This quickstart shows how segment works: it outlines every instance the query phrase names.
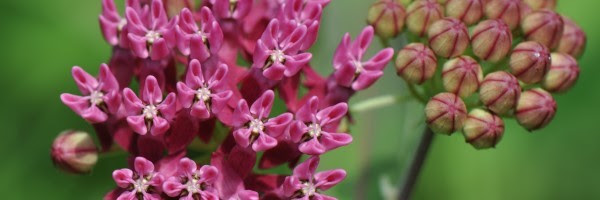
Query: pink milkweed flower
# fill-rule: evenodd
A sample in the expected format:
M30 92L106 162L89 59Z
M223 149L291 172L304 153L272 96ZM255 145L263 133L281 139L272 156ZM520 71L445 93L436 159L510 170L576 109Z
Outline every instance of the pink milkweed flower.
M273 118L268 119L274 100L274 94L272 90L267 90L249 108L246 100L242 99L238 102L238 105L233 114L232 119L233 126L236 127L233 133L234 138L238 145L245 147L252 145L252 149L257 152L267 150L275 147L278 143L277 138L281 136L293 118L292 113L285 113Z
M176 45L176 32L175 27L178 20L177 16L169 21L161 0L153 0L151 4L149 12L138 13L134 8L128 6L126 9L126 15L128 26L130 46L136 55L141 58L146 58L149 56L154 60L159 60L165 58L171 53L171 49Z
M228 66L222 63L210 77L204 72L199 61L194 59L190 62L188 70L186 75L185 82L177 82L178 99L182 106L186 108L191 108L190 114L195 117L201 119L206 119L216 114L226 106L228 101L233 94L233 91L223 88L227 86L225 80L228 70Z
M303 200L314 199L321 199L334 200L336 198L321 194L319 192L327 190L344 180L346 176L345 170L341 169L330 170L316 173L315 172L319 164L319 156L313 156L297 166L295 168L292 175L285 178L284 182L281 188L285 199Z
M304 43L305 36L307 32L306 26L302 25L297 26L293 24L282 22L281 25L278 19L272 19L260 39L257 41L253 57L253 67L263 69L263 75L268 78L274 80L281 80L283 76L290 77L298 73L301 68L310 61L312 57L312 53L301 53L300 49Z
M117 200L131 200L133 199L156 200L163 199L160 197L161 185L163 184L164 178L161 174L155 171L154 164L150 161L142 157L136 157L134 163L134 168L135 172L126 168L113 171L112 176L118 187L125 189L118 197Z
M108 115L116 113L121 103L121 99L119 89L119 85L116 79L106 64L102 64L100 67L99 74L97 79L92 76L76 65L72 69L72 75L80 91L83 96L79 96L66 93L61 94L60 99L61 97L62 102L87 121L91 123L98 123L106 121L108 119Z
M208 0L213 5L212 9L216 17L220 19L225 19L230 18L234 19L239 20L247 16L250 11L252 7L253 1L251 0Z
M179 51L184 55L189 56L193 59L197 59L200 61L204 61L212 55L217 54L220 49L223 42L223 33L218 23L215 19L211 11L206 7L202 7L200 13L200 27L194 18L193 13L187 8L185 8L181 11L179 23L176 28L178 37L177 44Z
M317 1L295 0L285 0L277 19L282 22L285 22L299 25L303 25L307 27L307 32L302 45L301 50L307 50L313 45L317 38L320 25L320 21L322 13L323 6L330 2L328 1Z
M144 136L149 130L152 135L159 135L165 133L170 127L169 123L175 115L176 109L176 97L175 93L169 93L163 102L162 92L155 77L153 76L147 76L144 86L141 91L141 101L131 89L127 88L123 90L124 101L123 103L125 110L128 114L127 121L133 131Z
M368 61L363 62L362 59L373 38L374 31L372 26L368 26L363 29L361 33L353 43L348 32L346 33L335 51L333 63L335 71L334 76L337 83L346 87L350 87L354 90L360 90L368 88L370 86L383 75L383 69L393 57L394 52L392 48L387 48L380 51Z
M207 200L220 200L214 184L218 176L219 171L215 166L205 165L197 169L196 163L192 160L188 158L182 158L179 162L176 174L165 181L162 186L164 193L171 197L179 197L180 200L202 199Z
M316 97L312 97L309 101L300 108L296 113L296 121L291 124L289 128L289 134L292 141L295 142L300 143L299 148L300 152L311 155L319 155L339 147L344 146L352 142L352 137L346 133L335 133L340 120L344 117L347 112L348 108L346 103L341 103L319 110L319 99Z
M127 35L128 31L126 30L127 20L119 15L118 11L114 3L114 0L102 0L102 11L99 17L99 21L102 34L105 39L110 45L114 46L119 45L122 47L127 47Z

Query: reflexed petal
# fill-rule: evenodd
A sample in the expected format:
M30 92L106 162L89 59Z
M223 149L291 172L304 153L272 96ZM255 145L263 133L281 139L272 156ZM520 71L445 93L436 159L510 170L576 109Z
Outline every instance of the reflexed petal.
M119 200L135 200L137 199L136 194L135 192L131 191L125 191L116 199Z
M155 105L159 104L162 100L162 92L157 80L154 76L150 75L145 80L144 88L142 90L141 99L149 104L155 104Z
M264 125L267 131L267 134L273 137L278 137L283 134L285 130L293 119L293 115L290 113L284 113L276 117L269 119Z
M356 91L365 89L369 87L383 75L383 71L363 71L354 82L352 85L352 89L356 90Z
M286 70L286 66L278 62L276 62L274 63L263 71L263 75L268 78L272 80L281 80L283 77Z
M210 117L210 112L203 101L199 101L199 102L194 103L192 107L190 112L191 116L193 116L199 119L206 119Z
M176 109L176 97L175 93L169 93L163 102L157 106L157 108L165 119L170 120L175 116L177 110Z
M299 145L299 150L303 153L310 155L320 155L326 152L327 151L326 147L321 144L316 137L311 139Z
M202 87L205 82L203 71L201 65L199 61L195 59L192 59L189 64L188 67L188 71L186 75L186 84L193 89L197 89Z
M91 123L98 123L106 121L108 117L106 113L105 113L96 106L94 104L87 109L83 110L80 114L82 118Z
M119 89L119 85L117 80L110 70L107 64L101 64L98 77L98 81L103 84L101 89L104 91L109 92L120 90Z
M321 190L325 191L334 186L340 182L345 179L346 175L345 171L341 169L335 169L337 170L332 170L320 172L314 175L316 183L315 186Z
M117 185L122 188L127 188L133 181L132 176L133 178L133 172L129 169L121 169L113 171L112 176Z
M154 117L153 119L153 123L151 129L151 134L155 136L164 134L170 127L169 122L165 119L161 117Z
M129 33L127 36L130 42L130 46L133 51L137 57L145 59L149 56L149 53L146 47L147 47L147 41L146 37L141 37L136 35L132 33Z
M252 117L249 110L248 105L244 99L240 99L238 103L238 105L234 111L232 117L232 125L236 127L239 127L244 125L244 124L252 119Z
M182 107L186 108L190 108L191 107L195 97L195 91L188 87L185 83L181 82L178 82L176 87L177 87L177 98Z
M137 133L141 135L144 135L148 132L147 127L145 123L145 119L143 115L138 115L136 116L130 116L126 118L127 121L132 130Z
M253 103L250 109L250 112L256 116L259 119L267 118L270 114L274 99L274 92L271 90L267 90Z
M200 174L202 179L206 182L211 184L215 182L218 177L219 173L218 169L216 167L208 165L205 165L201 167L199 171Z
M304 122L300 121L293 121L295 122L291 122L291 123L288 130L289 130L289 135L292 141L295 142L300 142L300 141L305 133L306 133L308 128Z
M339 120L345 116L347 112L348 108L347 104L345 103L339 103L337 104L323 109L316 114L317 118L322 126L328 125L329 123L333 123Z
M339 147L347 145L352 142L353 138L349 134L343 133L325 133L323 132L320 138L321 144L328 150L326 151L332 150Z
M169 55L170 51L169 47L165 38L158 38L152 43L151 52L150 50L152 60L159 60L165 58Z
M298 73L298 71L308 63L309 63L312 57L312 53L302 53L296 55L290 56L286 56L286 60L285 64L286 68L285 73L284 71L285 76L289 77L293 76Z
M134 168L136 172L140 175L148 175L154 172L154 166L152 162L142 157L136 157L134 163Z
M335 70L334 75L334 77L337 83L342 86L349 87L351 86L354 79L355 79L356 73L356 66L355 66L347 60L341 63L340 63L339 67Z
M133 114L137 114L142 110L144 106L142 102L131 89L127 88L126 87L123 91L123 103L125 110L125 112L131 115Z
M364 63L363 62L363 67L368 70L383 70L383 69L389 62L393 57L394 53L394 52L393 48L387 48L380 51L368 61Z
M312 179L319 164L320 160L321 159L317 156L313 156L308 159L294 168L293 173L293 175L297 177L302 180L310 180Z
M79 67L75 65L72 69L72 75L82 95L89 95L91 91L97 88L98 86L98 81L92 76Z
M180 159L178 167L178 173L181 175L192 175L197 169L197 164L192 160L188 158L184 158Z
M242 146L243 147L247 147L250 145L250 141L251 129L241 128L236 130L233 133L234 138L238 145Z
M175 197L179 196L182 191L185 187L180 182L177 177L171 177L162 185L162 189L164 193L171 197Z
M276 146L278 142L277 141L275 138L264 133L260 133L256 141L254 142L252 146L253 150L257 152L260 151L264 151L272 148Z
M75 113L80 114L90 107L90 105L89 98L87 98L79 96L66 93L62 93L60 97L62 102L67 106L72 109Z
M309 99L308 103L304 104L296 113L296 119L301 121L304 122L311 122L314 120L314 116L317 112L319 107L319 101L318 97L314 96Z
M197 34L193 34L190 40L190 58L195 59L197 59L201 61L205 61L207 59L211 56L211 54L208 48L204 43L202 36L201 36Z

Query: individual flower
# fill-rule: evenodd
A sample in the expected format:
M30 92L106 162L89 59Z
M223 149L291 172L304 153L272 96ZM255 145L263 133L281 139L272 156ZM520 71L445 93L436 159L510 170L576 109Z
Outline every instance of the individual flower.
M554 10L556 6L557 0L522 0L534 10L547 9L549 9Z
M570 54L574 57L580 57L583 53L585 49L587 39L584 31L574 22L566 17L563 16L564 28L563 34L559 42L557 50L558 52Z
M499 71L488 74L480 84L480 88L479 97L482 103L491 111L497 114L502 115L507 114L514 109L517 103L521 93L521 88L518 81L516 77L511 74L507 72L502 71Z
M538 10L528 15L524 18L522 22L521 27L527 40L537 41L549 48L553 49L557 47L562 36L564 28L564 24L561 16L555 12L550 10Z
M78 88L83 96L79 96L66 93L61 94L60 99L61 97L62 102L87 121L91 123L98 123L106 121L108 119L108 115L116 112L120 106L121 100L119 92L119 85L116 79L106 64L101 64L97 79L86 72L78 66L74 66L71 71Z
M446 14L448 17L452 17L463 21L466 25L470 25L475 23L479 21L483 15L483 10L484 3L480 0L451 0L446 3L445 8Z
M470 143L474 148L479 149L483 149L495 147L497 143L501 140L504 130L504 124L501 118L484 110L480 109L475 109L470 112L465 122L463 129L463 134L467 143Z
M394 53L392 48L387 48L380 51L366 62L363 62L363 57L367 50L373 38L374 30L372 26L367 26L362 31L358 37L352 42L349 33L346 33L337 48L334 54L333 64L335 71L333 76L338 84L345 87L350 87L356 91L365 89L370 86L383 75L383 69L392 58Z
M348 145L352 141L352 137L346 133L338 133L336 132L341 119L346 115L348 108L346 103L341 103L319 110L319 100L317 97L313 97L297 111L295 115L296 121L292 122L289 128L289 133L290 137L293 142L299 143L299 151L309 155L319 155L342 146Z
M127 20L119 15L118 11L114 3L114 0L102 0L102 11L99 17L99 21L102 34L105 40L112 46L120 45L125 48L127 44L127 29L126 31ZM129 3L134 1L128 1Z
M144 136L148 131L153 135L160 135L166 132L170 127L170 122L175 115L176 109L176 97L175 93L169 93L163 102L163 95L156 79L154 76L148 76L145 81L144 87L142 88L140 93L141 99L129 88L125 88L123 91L123 104L128 116L126 120L133 131Z
M403 77L407 82L412 83L421 84L430 79L435 73L437 66L437 59L433 51L428 47L420 43L412 43L407 45L399 52L395 62L395 64L397 71L397 75Z
M459 20L452 18L444 18L435 22L429 27L428 31L429 41L429 45L434 52L439 56L447 58L454 57L460 55L465 51L468 46L469 42L469 35L466 26Z
M374 27L376 33L379 37L386 38L392 38L397 36L403 30L406 13L405 9L398 1L394 0L380 0L371 5L369 9L367 19L368 24Z
M488 2L484 3L485 7L485 13L488 19L500 19L507 24L510 29L515 29L527 14L531 12L531 8L521 0L488 0Z
M542 80L548 70L550 66L551 60L549 51L547 47L537 42L530 41L526 42L523 42L517 45L514 49L511 55L510 60L510 64L511 73L515 75L518 79L526 83L531 84L536 83Z
M546 126L553 118L556 112L557 108L556 103L551 94L542 89L536 88L523 92L518 102L516 109L515 115L517 120L519 124L528 130L531 131L540 129Z
M200 13L199 26L192 13L188 8L184 8L179 15L179 23L176 27L177 37L178 35L177 43L177 47L182 54L188 56L193 59L197 59L200 61L204 61L212 55L217 54L221 47L224 37L221 28L208 7L202 7Z
M182 158L177 165L177 171L175 175L169 178L163 183L162 188L165 193L166 194L171 197L178 197L182 200L200 199L211 200L220 200L214 184L218 176L218 169L209 165L205 165L199 168L194 161L188 158Z
M551 92L563 92L571 88L575 83L578 78L580 69L576 60L571 56L567 54L561 53L551 53L551 66L544 79L543 84L543 88Z
M301 68L309 62L312 57L312 53L301 53L300 50L303 44L303 40L306 34L307 28L303 25L296 26L292 28L293 25L289 24L282 24L276 19L272 19L260 39L257 41L253 56L253 60L254 62L252 66L263 70L263 75L272 80L281 80L284 76L289 77L293 76L298 73Z
M163 183L164 179L163 175L155 171L154 163L142 157L136 157L134 163L134 171L126 168L113 171L112 176L118 187L126 190L120 194L117 199L131 199L158 200L162 199L160 195L161 187Z
M425 34L431 24L439 19L443 18L443 10L440 4L439 4L434 0L418 0L410 4L407 9L406 23L408 30L417 35L422 36Z
M216 17L220 19L233 19L238 20L242 19L247 16L251 9L253 1L251 0L209 0L207 1L213 4L212 9Z
M473 53L478 57L484 60L488 60L494 62L498 61L504 58L510 51L512 43L512 34L509 28L503 21L499 20L487 20L479 23L473 30L471 37L471 44L473 49Z
M277 18L281 23L300 24L306 26L307 30L304 39L302 39L303 44L301 46L300 50L304 51L309 49L316 41L318 34L322 12L323 8L329 3L329 0L283 0L283 4L281 10L277 16Z
M425 108L427 123L434 133L438 133L445 134L449 135L462 128L467 117L467 113L466 106L460 97L454 94L450 93L441 93L434 96L427 104Z
M446 91L453 93L465 98L471 95L479 89L479 85L483 78L483 74L480 64L472 58L468 56L460 56L446 62L443 67L442 75L443 85Z
M282 185L283 199L321 199L336 200L336 198L319 193L325 191L336 185L345 179L346 173L344 170L340 169L331 170L315 173L318 166L320 158L317 156L313 156L308 159L294 168L293 173L291 176L286 177Z
M242 99L238 102L236 109L234 110L232 122L235 129L233 135L237 144L243 147L251 147L255 152L264 151L275 147L278 143L277 139L281 136L293 118L292 113L285 113L273 118L269 118L274 99L274 94L272 90L267 90L249 108L246 100Z
M79 174L89 173L95 165L98 158L98 150L91 136L87 132L68 130L59 134L52 144L51 157L54 164L62 170L72 173Z
M130 47L138 57L143 58L149 57L153 60L159 60L165 58L170 55L172 49L176 44L176 32L175 28L178 20L177 16L169 21L161 0L153 0L151 4L149 12L145 12L139 13L133 8L129 6L126 9L127 26L129 31L128 38L130 41Z
M178 99L181 105L185 108L190 108L190 114L195 117L201 119L207 119L217 114L226 106L228 101L234 93L230 90L228 90L225 81L228 70L227 65L221 64L212 75L206 74L202 68L200 62L194 59L189 64L184 82L177 82Z

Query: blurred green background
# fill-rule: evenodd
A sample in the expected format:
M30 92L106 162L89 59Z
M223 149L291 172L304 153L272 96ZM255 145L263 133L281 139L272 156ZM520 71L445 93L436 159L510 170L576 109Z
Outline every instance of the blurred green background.
M126 166L125 156L102 157L92 174L81 176L69 175L54 169L49 157L49 150L53 139L63 129L76 129L91 131L91 127L60 102L59 93L77 91L70 75L70 68L77 64L95 75L100 63L108 61L110 48L101 37L97 20L101 8L99 0L73 1L66 0L30 1L2 0L0 4L0 84L2 95L0 99L0 154L0 191L6 199L98 199L115 186L111 177L112 170ZM495 150L477 151L465 143L460 134L436 137L414 194L415 199L600 199L600 154L598 117L600 98L598 91L600 70L595 62L600 62L598 40L600 28L596 14L600 1L590 0L559 0L558 11L578 22L588 34L588 48L580 63L582 73L576 86L566 94L557 95L559 110L553 122L543 130L531 134L517 126L514 121L508 119L505 137ZM422 130L422 106L410 101L382 109L356 114L356 124L350 129L356 139L351 145L334 151L323 156L321 169L345 168L350 176L341 184L327 193L342 199L381 199L382 183L391 180L383 188L394 188L407 164ZM331 71L331 55L344 32L350 32L354 37L363 27L370 0L334 0L325 10L318 46L313 51L315 68L324 73ZM383 79L370 89L358 95L352 103L382 94L402 94L405 90L404 82L396 76L393 67L389 66ZM381 48L375 41L371 52Z

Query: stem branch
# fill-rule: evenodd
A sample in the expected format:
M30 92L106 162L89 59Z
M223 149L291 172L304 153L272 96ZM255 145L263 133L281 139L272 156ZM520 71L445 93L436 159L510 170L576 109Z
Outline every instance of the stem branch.
M422 137L415 153L410 167L405 177L404 183L401 187L401 192L398 199L401 200L409 200L417 179L421 170L426 157L430 147L434 135L432 131L426 126Z

